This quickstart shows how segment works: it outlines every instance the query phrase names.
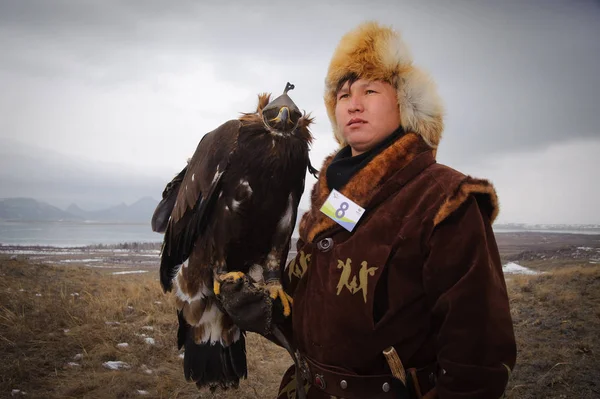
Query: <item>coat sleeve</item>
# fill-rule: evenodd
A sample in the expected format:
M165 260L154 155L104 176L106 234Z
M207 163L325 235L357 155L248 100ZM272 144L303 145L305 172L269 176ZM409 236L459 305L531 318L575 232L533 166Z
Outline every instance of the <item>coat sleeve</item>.
M502 397L516 358L516 346L506 287L499 254L488 213L483 211L474 195L469 195L462 204L435 227L429 238L428 252L423 271L424 286L432 308L432 326L436 334L436 350L440 371L437 382L438 396L442 399L453 399L498 398Z

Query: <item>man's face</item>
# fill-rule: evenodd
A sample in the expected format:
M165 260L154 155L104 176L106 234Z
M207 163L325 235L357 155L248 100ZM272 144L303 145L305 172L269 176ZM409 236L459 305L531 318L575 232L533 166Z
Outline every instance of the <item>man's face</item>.
M343 85L337 94L337 99L335 111L338 128L352 149L352 156L361 154L373 148L387 137L400 126L400 116L396 93L396 89L388 83L380 81L370 81L363 79L358 79L351 85L347 82Z

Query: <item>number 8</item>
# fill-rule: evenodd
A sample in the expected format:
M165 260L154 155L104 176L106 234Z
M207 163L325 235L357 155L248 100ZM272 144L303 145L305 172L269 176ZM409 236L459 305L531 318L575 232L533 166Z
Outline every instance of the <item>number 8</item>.
M345 211L348 210L349 206L350 205L346 202L342 202L340 205L340 208L336 210L335 214L338 219L340 219L344 217L345 215Z

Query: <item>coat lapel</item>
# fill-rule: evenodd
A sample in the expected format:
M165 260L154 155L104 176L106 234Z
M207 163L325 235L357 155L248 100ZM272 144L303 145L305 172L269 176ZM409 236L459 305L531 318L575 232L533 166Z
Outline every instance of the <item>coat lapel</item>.
M374 206L373 201L380 202L385 193L391 191L386 189L385 184L395 174L405 170L413 176L434 162L432 151L419 136L413 133L408 133L399 139L372 160L362 169L353 176L340 192L347 197L368 211L370 206ZM330 194L326 179L326 171L335 156L335 153L326 158L320 173L318 182L314 186L311 198L311 210L304 214L299 227L300 237L307 242L312 242L317 235L337 225L334 221L320 211L320 209ZM427 152L427 157L421 157L415 168L407 168L419 155ZM398 183L405 179L393 179Z

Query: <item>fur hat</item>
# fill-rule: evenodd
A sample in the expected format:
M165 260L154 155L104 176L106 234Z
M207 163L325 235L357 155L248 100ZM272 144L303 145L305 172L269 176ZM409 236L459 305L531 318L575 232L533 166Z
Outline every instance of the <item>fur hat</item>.
M338 131L335 115L336 97L336 88L342 79L347 78L349 74L355 74L361 79L386 81L396 87L402 127L408 132L413 132L422 136L425 142L435 149L438 145L443 132L443 106L434 83L426 73L413 65L409 50L398 34L390 27L382 26L375 22L365 22L343 36L333 54L325 81L325 103L336 139L342 146L346 145L342 132Z

